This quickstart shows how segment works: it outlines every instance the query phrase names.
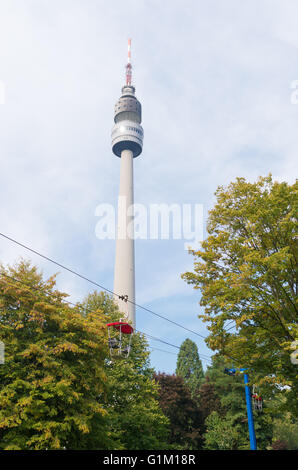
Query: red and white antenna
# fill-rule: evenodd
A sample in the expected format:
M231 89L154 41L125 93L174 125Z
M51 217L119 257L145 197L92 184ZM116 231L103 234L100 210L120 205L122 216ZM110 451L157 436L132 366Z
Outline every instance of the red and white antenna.
M132 73L131 56L131 39L128 39L128 59L126 67L126 84L127 86L131 86L132 77Z

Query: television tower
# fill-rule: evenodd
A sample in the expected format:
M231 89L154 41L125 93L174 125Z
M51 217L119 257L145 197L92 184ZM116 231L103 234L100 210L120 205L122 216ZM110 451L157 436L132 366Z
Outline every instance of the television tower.
M114 284L115 299L118 305L120 310L135 329L135 304L130 302L135 302L135 271L134 248L134 236L133 215L132 206L134 201L133 188L133 159L141 154L143 143L143 129L141 125L141 105L135 95L135 88L132 84L131 43L131 38L128 41L128 59L126 67L126 82L122 89L122 94L115 106L114 120L115 124L112 130L112 147L113 153L121 159L120 164L120 183L118 203L118 212Z

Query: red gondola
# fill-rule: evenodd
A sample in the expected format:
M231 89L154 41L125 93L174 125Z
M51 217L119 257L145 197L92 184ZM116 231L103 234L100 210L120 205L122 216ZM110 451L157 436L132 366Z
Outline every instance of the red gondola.
M252 401L253 409L257 410L258 411L262 411L262 407L263 403L261 402L263 402L262 398L259 394L257 390L259 389L254 385L253 386Z
M132 326L128 323L120 321L107 324L108 330L108 342L110 351L110 355L113 356L128 357L130 352L131 346L132 335L134 330ZM116 329L119 333L119 337L118 339L114 336L111 335L112 329ZM122 334L129 335L129 340L123 344Z

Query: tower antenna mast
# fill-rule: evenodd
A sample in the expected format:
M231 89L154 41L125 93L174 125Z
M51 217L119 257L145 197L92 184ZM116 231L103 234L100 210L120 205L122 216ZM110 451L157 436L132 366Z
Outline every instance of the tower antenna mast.
M131 56L131 39L128 39L128 58L126 68L126 84L127 86L131 86L132 78L132 73Z
M117 303L120 311L135 330L136 325L135 314L135 267L133 217L131 210L134 202L133 179L133 160L142 153L144 132L141 125L142 117L142 109L141 104L135 96L135 87L131 84L132 80L131 49L131 38L128 41L128 58L126 68L126 82L122 89L122 94L115 106L114 123L112 131L112 150L115 155L120 158L120 183L119 188L118 211L117 234L115 260L114 283L115 300Z

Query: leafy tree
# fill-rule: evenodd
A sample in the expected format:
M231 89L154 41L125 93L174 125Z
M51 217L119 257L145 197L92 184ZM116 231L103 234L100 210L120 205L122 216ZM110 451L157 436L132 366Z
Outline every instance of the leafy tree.
M214 357L212 366L206 370L206 379L209 386L213 385L214 396L218 398L220 402L220 407L217 400L215 401L217 409L211 412L205 422L206 428L205 441L208 448L214 449L219 447L212 445L212 440L221 429L223 433L228 432L229 427L233 432L233 438L231 441L227 435L227 439L223 437L222 446L231 446L224 448L235 449L249 449L249 435L244 383L242 374L231 376L224 374L224 368L228 366L224 359L219 357ZM272 414L265 404L263 413L254 412L254 421L257 444L259 449L266 449L271 443L273 432ZM212 439L207 438L212 429L213 435ZM212 414L213 417L209 419Z
M189 449L197 449L201 448L202 442L202 438L203 422L198 408L195 401L193 400L189 389L180 376L172 375L168 375L164 373L155 374L155 379L158 383L160 388L159 395L159 399L160 405L164 413L170 419L171 434L168 442L176 447L174 448Z
M187 338L182 344L180 348L177 360L176 375L181 376L190 389L193 397L195 397L201 384L204 377L203 369L201 361L199 355L197 346L194 342Z
M224 369L227 365L224 359L219 357L214 357L212 366L209 366L206 372L206 378L208 385L213 387L214 395L214 399L217 409L211 412L205 422L206 429L205 438L205 443L208 449L230 449L249 448L249 444L247 420L245 400L245 394L243 384L243 377L234 377L224 374ZM219 435L223 435L216 445L213 441Z
M195 260L194 271L185 273L182 277L202 293L201 305L205 307L205 313L199 316L209 323L210 335L207 340L209 347L230 358L236 358L238 366L253 368L255 381L267 388L267 393L285 392L284 386L288 386L287 399L287 407L298 414L297 399L297 366L290 361L291 348L298 336L297 307L297 183L292 185L275 182L270 176L261 178L255 183L248 183L242 178L238 178L226 188L220 187L216 190L217 201L209 216L207 229L208 237L202 244L202 250L192 252ZM236 327L231 329L231 322Z
M290 413L286 413L274 420L274 428L273 443L272 447L277 450L277 447L281 449L281 442L286 450L298 450L298 424L297 419L293 418Z
M27 262L21 261L16 267L1 268L0 281L0 338L5 344L5 363L0 366L0 449L81 449L104 448L109 442L107 426L106 412L97 397L105 392L104 360L107 354L103 316L102 311L93 312L83 317L78 307L71 307L64 301L66 296L55 288L55 276L44 282L41 274Z
M119 449L136 450L140 450L161 449L166 448L166 443L169 431L169 421L163 413L159 405L158 398L158 388L151 378L143 374L140 374L130 361L119 361L111 363L107 372L109 389L106 408L108 412L108 418L110 434ZM109 449L115 449L114 443Z
M105 371L107 378L107 390L105 395L101 397L102 405L107 412L109 431L111 442L106 449L148 450L153 449L160 449L165 448L169 431L169 421L163 413L158 403L158 388L153 378L153 371L150 367L149 355L147 343L142 334L134 333L132 340L132 347L129 357L124 359L110 358L105 361ZM105 311L105 322L117 321L121 315L112 298L104 293L95 291L86 298L82 305L87 312L90 308Z
M204 383L200 386L198 397L198 405L204 422L208 416L214 411L220 413L222 409L220 398L217 393L215 386L210 380L209 376L207 376Z
M277 440L278 441L274 441L272 445L272 450L288 450L287 447L287 443L283 441Z
M239 435L237 429L233 427L232 419L229 420L220 416L217 411L213 411L207 418L206 422L207 428L205 436L205 448L211 450L233 450L237 449L237 443L239 439Z

